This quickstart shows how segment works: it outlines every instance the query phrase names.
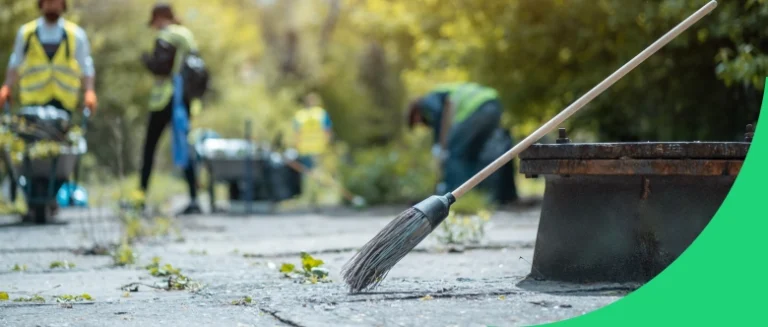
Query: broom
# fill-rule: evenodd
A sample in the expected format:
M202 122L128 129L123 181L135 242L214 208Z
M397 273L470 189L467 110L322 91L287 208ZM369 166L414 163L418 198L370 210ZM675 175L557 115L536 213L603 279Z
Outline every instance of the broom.
M352 294L374 288L384 279L392 267L396 264L435 229L448 215L450 206L470 190L529 146L552 130L672 40L717 7L717 1L712 0L671 30L575 102L561 112L522 141L453 191L442 196L433 195L403 212L393 220L343 266L342 275Z

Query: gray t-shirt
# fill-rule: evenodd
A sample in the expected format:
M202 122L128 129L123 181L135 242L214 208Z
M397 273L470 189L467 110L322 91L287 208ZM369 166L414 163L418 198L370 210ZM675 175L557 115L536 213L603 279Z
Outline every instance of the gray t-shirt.
M75 40L76 44L75 57L79 65L83 75L87 77L94 77L95 71L90 53L90 45L85 31L78 27L75 33ZM39 38L41 43L58 43L62 41L64 26L64 19L60 18L56 24L48 24L42 17L38 18L39 27ZM23 27L18 30L13 49L8 65L9 69L16 69L23 63L25 42Z

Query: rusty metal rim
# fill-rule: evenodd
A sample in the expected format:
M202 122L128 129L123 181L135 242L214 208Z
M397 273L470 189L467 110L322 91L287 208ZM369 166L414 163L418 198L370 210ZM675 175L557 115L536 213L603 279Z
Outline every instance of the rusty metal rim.
M619 160L569 160L525 160L521 162L520 173L527 176L538 175L662 175L669 176L673 175L692 176L737 176L743 164L743 160L670 160L666 159L658 160L635 160L631 159Z
M592 159L741 159L745 159L750 146L750 142L634 142L630 143L575 143L553 144L536 144L523 151L519 156L522 161L531 160L554 159L573 159L577 160Z

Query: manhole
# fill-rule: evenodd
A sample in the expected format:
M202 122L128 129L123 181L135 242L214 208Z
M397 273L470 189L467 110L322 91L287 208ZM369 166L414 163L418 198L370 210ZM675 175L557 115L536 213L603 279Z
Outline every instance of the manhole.
M571 143L562 128L557 144L535 144L521 154L520 172L530 178L540 176L544 177L546 184L531 274L532 278L571 282L615 282L648 281L662 271L684 251L700 234L720 207L736 178L746 157L754 130L750 124L744 142L658 142L636 143Z

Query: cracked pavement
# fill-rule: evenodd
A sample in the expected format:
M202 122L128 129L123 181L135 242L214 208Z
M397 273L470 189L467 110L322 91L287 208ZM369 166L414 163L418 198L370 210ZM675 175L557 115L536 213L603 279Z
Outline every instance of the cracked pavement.
M11 299L39 294L46 298L45 304L0 301L0 326L142 326L149 325L196 326L515 326L547 323L582 315L618 300L638 286L625 284L571 285L526 279L532 259L540 208L534 207L494 213L483 243L456 251L447 251L431 236L399 263L375 292L350 296L339 277L339 270L352 254L404 208L379 208L361 212L338 209L319 214L284 213L246 217L221 215L178 218L184 241L145 242L134 245L134 249L139 256L134 267L111 267L111 257L78 254L77 249L90 246L94 240L103 241L116 239L120 234L119 224L108 213L78 210L62 212L63 225L29 226L13 224L17 219L12 217L0 218L0 291L8 292ZM147 287L161 278L152 277L144 268L155 255L206 286L197 292L160 290ZM277 270L283 262L300 265L299 251L306 251L323 260L330 273L331 283L302 284L283 277ZM51 299L53 295L90 293L94 301L61 306ZM49 269L49 264L56 260L76 263L73 269ZM142 283L137 292L125 293L120 286L137 282ZM253 299L249 305L234 305L230 302L249 296ZM14 264L27 265L25 272L10 271Z

